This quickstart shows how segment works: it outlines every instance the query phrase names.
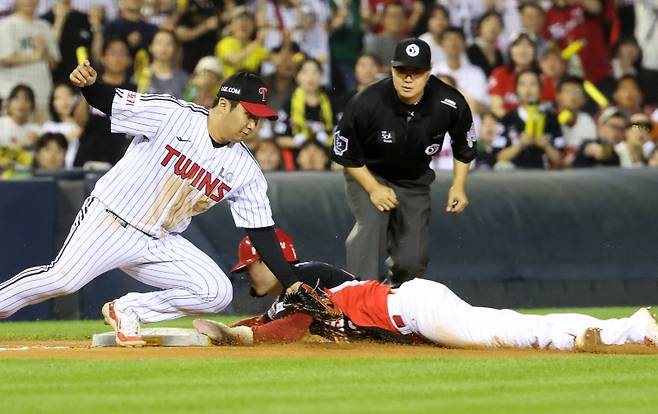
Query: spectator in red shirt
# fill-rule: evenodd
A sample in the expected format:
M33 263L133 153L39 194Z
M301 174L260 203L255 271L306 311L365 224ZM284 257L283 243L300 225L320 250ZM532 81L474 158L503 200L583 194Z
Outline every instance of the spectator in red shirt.
M491 97L491 109L497 117L502 118L508 112L515 109L518 105L518 101L515 92L516 79L519 72L529 69L531 69L539 73L539 68L536 59L536 49L535 36L527 32L520 32L512 37L509 48L508 65L502 65L493 70L489 79L489 93ZM542 87L542 100L551 100L551 90L553 90L552 94L554 97L554 88L545 84Z
M608 0L558 0L547 10L544 26L544 33L546 38L555 42L562 50L575 41L582 41L585 45L578 54L578 58L574 63L580 66L585 78L597 84L607 77L610 72L610 59L609 46L605 34L605 25L616 18L607 7Z
M543 90L542 97L544 101L555 101L556 95L556 87L565 75L567 70L567 64L561 56L561 52L558 48L550 47L542 53L539 60L539 64L542 74L542 88Z

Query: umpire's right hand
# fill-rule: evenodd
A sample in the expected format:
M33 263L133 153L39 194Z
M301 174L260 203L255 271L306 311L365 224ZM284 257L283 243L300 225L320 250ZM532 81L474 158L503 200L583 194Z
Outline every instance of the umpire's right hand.
M389 211L395 208L398 204L398 200L394 190L387 186L379 185L371 190L370 194L370 199L373 204L378 210L382 212Z
M73 85L80 88L81 87L90 86L94 84L96 80L97 76L97 72L93 68L87 59L83 64L79 64L71 73L69 78Z

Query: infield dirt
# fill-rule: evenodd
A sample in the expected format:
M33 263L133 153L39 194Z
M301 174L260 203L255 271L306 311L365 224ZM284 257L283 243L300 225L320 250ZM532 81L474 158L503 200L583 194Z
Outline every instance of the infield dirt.
M250 347L228 346L166 348L162 347L127 348L90 348L90 340L80 341L0 341L0 359L65 359L88 360L130 360L153 359L210 359L233 358L303 358L324 359L347 358L415 358L419 357L456 358L489 358L493 357L508 358L528 358L560 355L558 356L570 357L583 353L527 349L449 349L427 345L404 345L361 342L353 343L321 343L306 341L298 343L278 345L259 345ZM658 355L658 348L638 345L604 346L598 353L605 354L647 354Z

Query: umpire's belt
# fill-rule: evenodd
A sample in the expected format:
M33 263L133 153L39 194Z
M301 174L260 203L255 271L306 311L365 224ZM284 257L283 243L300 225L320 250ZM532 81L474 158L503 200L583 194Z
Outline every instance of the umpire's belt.
M394 327L402 334L405 335L413 333L411 328L407 322L406 324L402 315L402 310L399 304L400 297L393 293L390 293L387 298L387 303L389 318Z

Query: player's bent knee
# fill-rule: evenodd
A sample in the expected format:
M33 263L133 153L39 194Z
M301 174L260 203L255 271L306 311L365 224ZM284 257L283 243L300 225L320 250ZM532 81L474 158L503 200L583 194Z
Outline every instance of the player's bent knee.
M216 313L227 307L231 302L233 298L233 291L232 286L228 280L219 279L217 283L213 285L209 290L202 295L202 299L206 304L210 313Z
M77 290L74 285L76 285L68 272L61 270L53 269L52 273L51 280L48 285L49 289L48 296L53 297L61 296L73 293Z

